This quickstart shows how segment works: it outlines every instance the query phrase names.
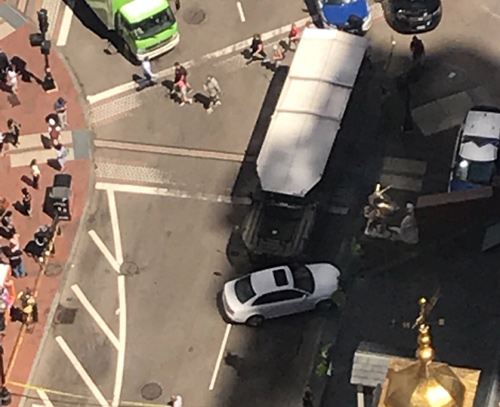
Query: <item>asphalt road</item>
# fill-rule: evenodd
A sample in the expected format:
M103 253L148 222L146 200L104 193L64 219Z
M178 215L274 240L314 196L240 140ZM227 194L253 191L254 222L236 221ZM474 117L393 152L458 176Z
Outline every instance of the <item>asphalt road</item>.
M246 22L242 22L235 1L212 0L208 1L182 0L181 8L176 14L179 24L181 39L179 46L167 54L153 61L153 71L159 71L172 67L175 61L185 62L219 50L249 38L255 33L264 33L289 24L308 16L304 3L299 0L288 1L276 0L271 3L265 0L241 0ZM87 95L92 95L133 80L131 75L141 73L140 67L133 66L118 53L114 47L108 48L108 33L104 26L83 2L78 2L67 44L64 49L64 53L73 68ZM206 16L200 24L190 24L191 14L201 11Z
M89 234L84 236L59 302L69 320L53 324L31 383L47 388L86 395L95 403L96 389L82 380L60 344L65 341L106 400L112 400L117 386L121 388L122 401L146 401L140 393L145 384L158 383L163 393L153 401L163 403L171 392L183 394L186 406L300 405L300 398L312 367L323 325L336 323L330 317L308 314L273 321L256 331L239 325L231 328L222 353L236 355L222 362L213 382L220 349L227 330L217 307L217 294L226 280L252 268L240 249L227 244L248 208L246 196L256 184L251 165L262 139L265 121L279 92L280 79L257 64L245 68L239 56L231 55L215 64L209 63L190 69L190 81L199 90L207 73L216 74L224 91L223 105L208 116L201 105L178 107L160 86L141 95L141 106L96 129L97 139L115 143L113 148L96 148L96 178L101 184L93 199L86 231L94 231L111 253L109 261ZM332 205L350 208L347 217L324 213L308 253L312 261L336 261L343 240L360 231L360 209L369 190L376 181L384 155L422 159L431 148L404 138L393 137L399 130L401 104L396 97L394 109L378 126L380 104L387 96L380 87L403 70L408 60L408 37L396 35L381 21L371 29L373 67L358 87L346 119L346 132L339 139L323 185ZM467 80L445 88L429 80L419 104L462 90L462 86L485 85L484 79L498 58L493 42L482 39L496 33L496 3L485 0L479 8L461 1L445 4L445 17L437 31L424 35L428 58L447 54L438 47L462 48L463 53L452 55L450 68L460 68ZM181 20L182 46L157 62L156 69L170 67L175 60L193 59L246 38L254 32L268 31L303 17L303 4L242 2L248 21L241 23L236 8L213 0L201 7L208 13L205 22L194 27ZM103 54L103 41L75 20L65 51L87 93L92 94L130 80L136 70L119 56ZM113 334L106 335L77 294L72 285L76 283ZM356 314L346 324L343 349L350 351L360 338L347 334L361 323ZM365 287L356 297L382 298L388 287L374 281L372 297L361 281L356 287ZM333 380L329 392L343 391L351 401L352 389L345 388L347 370ZM119 279L112 260L121 256L126 264L126 277ZM388 71L383 71L389 57L391 37L398 41ZM179 154L163 153L150 146L182 148ZM121 151L118 142L136 143L135 151ZM443 158L436 154L433 159L440 164L433 168L443 172ZM111 192L117 183L127 184L123 191ZM181 13L196 3L183 2ZM437 143L445 155L449 143ZM49 395L54 402L71 398ZM349 369L347 352L342 367ZM500 94L490 86L493 98ZM396 91L389 85L389 98ZM126 310L119 297L124 294ZM222 153L216 160L209 154ZM453 21L461 21L465 30Z

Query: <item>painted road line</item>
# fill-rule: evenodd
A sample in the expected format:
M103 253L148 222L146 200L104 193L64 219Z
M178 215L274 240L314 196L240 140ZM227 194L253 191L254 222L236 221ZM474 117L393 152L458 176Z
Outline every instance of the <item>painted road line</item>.
M237 6L238 11L240 16L240 20L244 23L246 21L243 9L241 4L242 3L238 1L236 4Z
M119 306L120 313L119 314L119 345L116 370L114 388L113 394L112 407L118 407L120 403L120 399L123 383L125 362L126 340L126 303L125 280L125 276L121 275L118 278Z
M93 144L97 147L122 150L128 151L154 153L186 157L201 158L226 161L231 161L241 163L245 158L244 154L206 150L191 149L187 148L162 146L156 145L132 143L108 140L102 140L96 139Z
M56 155L57 153L55 149L48 150L44 149L42 150L36 150L32 151L28 150L21 152L8 155L10 159L11 167L28 166L32 159L36 158L39 164L46 163L50 160L56 160ZM72 161L75 159L74 154L74 148L69 148L69 153L65 160Z
M73 16L73 12L72 8L74 7L74 0L68 0L68 4L64 4L64 10L63 17L58 35L56 44L58 47L62 47L66 45L69 34L70 29Z
M213 373L209 387L210 392L214 389L218 374L224 354L227 343L232 325L231 324L227 324L223 339L221 345Z
M102 407L110 407L107 401L102 394L98 388L74 354L67 344L65 340L61 336L57 336L55 339L58 344L82 379L96 399Z
M117 273L120 273L120 266L110 252L104 243L99 237L94 230L90 230L88 233L96 245L100 250L111 266Z
M181 63L187 69L213 59L219 58L242 50L249 47L252 38L249 38L217 51L205 55L196 60L191 60ZM112 88L94 95L87 96L88 103L92 105L135 89L137 87L137 83L133 81ZM261 40L266 41L276 36L288 33L290 29L290 24L265 33L261 35ZM172 67L157 73L159 82L163 78L173 75L175 69ZM309 17L294 22L298 26L303 26L312 19ZM147 92L147 89L142 92ZM149 89L154 89L154 87Z
M222 195L199 193L191 193L187 191L147 186L120 184L97 182L95 188L99 190L112 190L116 192L121 192L138 194L160 196L183 199L190 199L215 203L222 203L240 205L251 205L251 199L246 197L234 197Z
M73 284L71 288L83 306L94 320L99 327L108 338L115 348L118 349L119 347L119 343L118 339L103 319L90 302L77 284Z
M115 257L117 262L120 267L123 263L123 257L121 241L121 237L119 227L117 211L116 203L114 193L112 190L107 190L108 203L110 212L111 221L115 251Z
M54 407L53 403L52 403L47 395L44 390L38 389L37 388L37 393L40 398L43 402L45 407Z

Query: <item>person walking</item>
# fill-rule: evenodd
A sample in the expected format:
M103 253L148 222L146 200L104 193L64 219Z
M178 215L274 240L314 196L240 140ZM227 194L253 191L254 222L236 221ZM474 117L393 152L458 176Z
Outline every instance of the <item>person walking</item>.
M410 44L410 50L412 54L412 56L413 62L418 63L416 64L422 65L424 61L425 55L425 48L423 43L417 36L413 36L412 40Z
M184 106L186 103L191 104L193 103L193 99L188 97L188 86L186 81L182 79L177 83L177 88L179 89L181 101L180 106Z
M1 132L0 133L0 157L1 157L5 154L3 154L5 139L5 133Z
M22 258L22 252L17 244L11 242L8 247L4 247L4 254L7 258L11 267L12 271L12 275L16 278L22 278L26 276L26 269L23 263Z
M60 143L56 145L55 144L55 148L57 153L57 159L60 169L61 173L65 171L65 165L67 157L69 154L69 150L61 144Z
M18 78L19 74L16 70L16 67L12 64L11 64L6 73L6 80L7 86L11 87L11 92L15 95L17 95L18 87Z
M61 128L58 122L53 118L49 118L48 120L49 128L48 126L48 131L52 146L54 147L60 144L60 138L62 129Z
M28 216L29 217L31 217L32 201L32 197L27 188L23 187L21 191L23 196L22 199L22 203L24 214Z
M66 100L62 97L59 97L54 103L54 110L57 115L58 116L60 125L63 130L67 127L69 126L68 120L67 117L67 104Z
M4 50L0 47L0 68L1 80L4 81L6 80L6 77L5 77L7 70L11 64L9 59L7 55Z
M156 80L157 76L152 70L152 66L149 57L145 57L141 64L142 69L144 77L145 78L140 80L139 86L136 90L141 90L149 86L152 86L156 84Z
M296 25L295 23L292 23L290 31L288 37L288 48L290 51L294 51L297 47L298 43L300 39L300 30ZM293 50L292 48L292 43L294 46Z
M284 50L282 48L280 44L276 44L273 48L273 53L272 62L274 66L274 69L277 69L280 65L283 60L284 60L285 56Z
M204 90L208 92L209 98L210 99L207 111L207 115L213 112L213 107L221 105L220 97L222 93L220 86L216 78L208 74L206 82L204 86Z
M174 67L175 67L174 78L174 86L178 86L179 81L183 80L186 84L188 92L192 91L192 87L191 86L187 80L188 73L185 67L182 66L179 62L175 62Z
M262 58L262 64L269 62L269 60L266 53L264 49L264 45L262 40L260 34L254 34L249 50L250 54L250 57L246 64L248 65L254 61L257 60L256 55L260 55Z
M183 407L183 400L181 396L179 395L172 395L171 398L171 400L169 404L173 407Z
M18 147L20 143L19 144L20 129L21 125L11 118L9 118L7 122L8 129L9 131L9 135L10 141L13 146L17 148Z
M41 175L41 173L37 164L37 160L36 159L32 159L30 166L32 178L32 187L37 190L39 189L39 183Z

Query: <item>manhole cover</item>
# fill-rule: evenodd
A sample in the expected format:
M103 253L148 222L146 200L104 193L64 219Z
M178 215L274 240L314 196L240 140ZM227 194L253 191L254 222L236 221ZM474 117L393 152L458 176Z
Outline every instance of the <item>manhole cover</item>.
M54 323L57 324L73 324L74 321L77 313L77 309L73 309L62 306L64 305L59 304L56 310L56 312L54 318Z
M120 273L124 275L133 275L138 274L139 270L137 263L125 261L120 267Z
M63 272L64 268L62 264L57 263L53 264L49 263L46 267L44 273L47 276L55 276L59 275Z
M149 383L145 385L144 385L141 390L141 394L144 399L149 401L158 399L162 394L162 389L160 385L156 383Z
M205 20L206 16L205 12L201 8L194 6L195 7L190 7L185 10L183 14L184 19L186 23L194 25L197 25L201 23Z

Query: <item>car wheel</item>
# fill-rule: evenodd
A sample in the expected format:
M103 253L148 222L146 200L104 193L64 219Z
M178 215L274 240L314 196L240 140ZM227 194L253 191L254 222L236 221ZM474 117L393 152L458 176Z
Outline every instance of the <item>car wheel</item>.
M333 306L333 301L330 299L326 299L328 300L323 300L317 303L315 309L321 312L330 310Z
M248 326L255 327L261 326L264 320L264 317L260 315L254 315L247 319L246 323Z

